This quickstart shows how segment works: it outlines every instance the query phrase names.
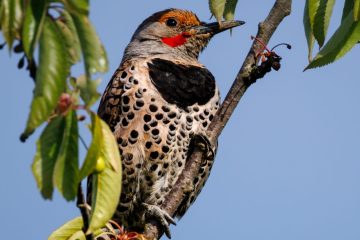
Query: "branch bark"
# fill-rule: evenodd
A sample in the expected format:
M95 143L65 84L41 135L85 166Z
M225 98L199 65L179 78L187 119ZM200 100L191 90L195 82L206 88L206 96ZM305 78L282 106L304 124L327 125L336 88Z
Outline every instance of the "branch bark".
M218 112L209 126L206 133L211 143L215 145L219 136L230 118L240 100L249 86L257 80L251 74L253 67L257 62L257 53L263 50L259 42L254 41L247 56L234 81L232 86ZM195 149L195 150L188 160L182 173L174 186L162 205L161 208L165 210L171 215L173 215L182 201L184 194L184 186L186 186L189 181L191 182L198 173L201 165L202 154L201 150ZM283 19L290 14L292 1L290 0L276 0L266 19L258 25L257 38L262 40L266 44L268 43L271 37ZM145 225L145 236L149 239L156 239L160 238L162 234L161 229L155 221L151 221Z

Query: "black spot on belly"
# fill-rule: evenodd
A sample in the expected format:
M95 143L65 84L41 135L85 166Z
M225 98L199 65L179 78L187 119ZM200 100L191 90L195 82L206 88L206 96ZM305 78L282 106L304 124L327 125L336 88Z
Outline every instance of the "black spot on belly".
M135 116L136 115L132 112L129 112L127 116L128 120L132 120Z
M169 118L172 119L176 117L176 113L174 112L170 112L168 115Z
M155 128L156 129L154 129L151 131L152 135L157 136L159 134L159 130Z
M145 123L143 128L145 132L146 130L146 132L150 130L150 127L146 124Z
M132 130L130 134L131 137L133 138L137 138L139 134L138 133L136 130Z
M157 120L161 120L163 118L163 114L159 113L155 115L155 117Z
M123 104L128 104L130 102L130 98L127 96L123 96L123 99L122 97Z
M123 71L125 72L122 72L121 77L123 79L127 77L127 72Z
M154 159L158 158L159 154L159 152L158 151L154 151L150 153L150 157L153 159Z
M151 128L152 127L156 127L158 124L158 122L156 121L154 121L150 123Z
M134 108L137 110L138 110L142 107L144 106L144 101L140 99L139 99L137 100L136 100Z
M169 112L170 110L171 109L167 106L162 106L162 110L165 112Z
M144 121L147 122L151 121L151 115L145 114L144 117Z
M183 138L185 138L186 134L183 130L180 130L180 133Z
M152 104L149 106L149 110L152 112L156 112L158 109L158 107L156 105Z
M123 118L121 123L123 127L124 125L124 127L128 126L129 122L125 119L127 118Z
M170 124L169 127L170 131L174 131L176 128L174 124Z
M169 147L165 145L162 147L162 151L165 153L169 152Z
M130 107L128 106L122 106L122 112L124 112L124 113L129 111Z
M152 142L149 141L145 143L146 148L150 149L152 145Z
M150 168L150 171L157 171L155 170L159 167L158 166L157 164L153 164Z

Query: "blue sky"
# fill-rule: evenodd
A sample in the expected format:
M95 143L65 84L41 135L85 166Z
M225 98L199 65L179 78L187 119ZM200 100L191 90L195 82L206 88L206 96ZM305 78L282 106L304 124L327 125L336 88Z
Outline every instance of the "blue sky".
M287 42L293 44L293 49L279 48L277 53L283 57L281 71L272 72L252 86L246 93L219 140L219 151L209 180L197 201L172 230L173 239L223 239L227 238L253 240L273 239L280 240L316 240L320 239L333 240L344 239L351 240L360 239L360 93L360 82L358 71L359 46L338 62L324 68L302 72L307 63L307 49L302 23L303 1L294 1L293 12L278 29L268 46L272 46L280 42ZM40 130L24 144L19 142L19 136L25 125L31 98L33 83L24 70L19 71L16 67L19 56L13 55L9 58L8 52L4 49L0 54L2 81L0 130L0 143L2 155L2 170L0 176L0 227L2 239L46 239L51 232L63 223L79 214L74 202L66 202L56 193L52 201L44 201L38 192L30 167L35 150L35 142ZM200 19L207 21L210 15L206 1L173 0L91 1L91 18L107 50L110 63L110 71L104 75L100 89L101 93L121 59L123 51L137 25L153 12L170 7L189 9L197 13ZM226 32L215 37L199 59L214 74L224 98L251 44L250 35L256 34L258 22L265 18L274 1L247 1L241 0L235 17L248 23L232 32L232 36ZM330 27L332 33L339 22L343 2L338 1L335 8L335 15Z

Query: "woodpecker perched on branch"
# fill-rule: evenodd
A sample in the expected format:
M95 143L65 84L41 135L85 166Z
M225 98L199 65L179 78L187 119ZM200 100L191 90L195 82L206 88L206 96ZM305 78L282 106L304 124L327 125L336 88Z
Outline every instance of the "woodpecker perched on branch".
M115 72L102 97L98 112L99 116L108 123L117 140L122 158L123 176L122 192L118 207L113 219L129 230L142 231L144 224L149 218L156 219L169 237L169 224L174 223L173 217L182 217L190 205L196 198L208 178L213 161L216 146L210 146L205 135L205 131L216 113L220 103L219 92L213 76L198 60L199 53L203 50L214 35L221 32L243 24L243 21L224 21L220 24L216 22L208 24L200 21L195 14L189 11L174 9L169 9L155 13L149 17L138 27L126 49L123 58L119 67ZM171 216L161 208L165 198L172 189L183 169L186 161L193 148L200 144L206 152L199 174L188 187L187 193L175 214Z

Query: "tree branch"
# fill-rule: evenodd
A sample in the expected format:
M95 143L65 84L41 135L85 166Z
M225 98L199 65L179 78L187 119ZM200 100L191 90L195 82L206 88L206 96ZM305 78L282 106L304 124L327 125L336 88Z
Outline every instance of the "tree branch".
M263 50L259 42L254 41L247 56L234 81L232 86L218 112L209 126L206 132L211 144L215 145L218 138L231 116L244 93L251 84L256 82L257 78L250 74L257 61L257 53ZM161 206L161 208L167 211L170 215L174 214L181 202L184 196L184 186L186 186L188 182L192 182L194 178L198 173L201 165L202 151L196 148L188 160L182 173L179 177L175 185ZM258 32L256 37L267 44L273 34L283 19L290 14L292 1L290 0L276 0L266 19L258 25ZM149 239L158 239L163 234L156 221L151 221L145 225L145 236Z

